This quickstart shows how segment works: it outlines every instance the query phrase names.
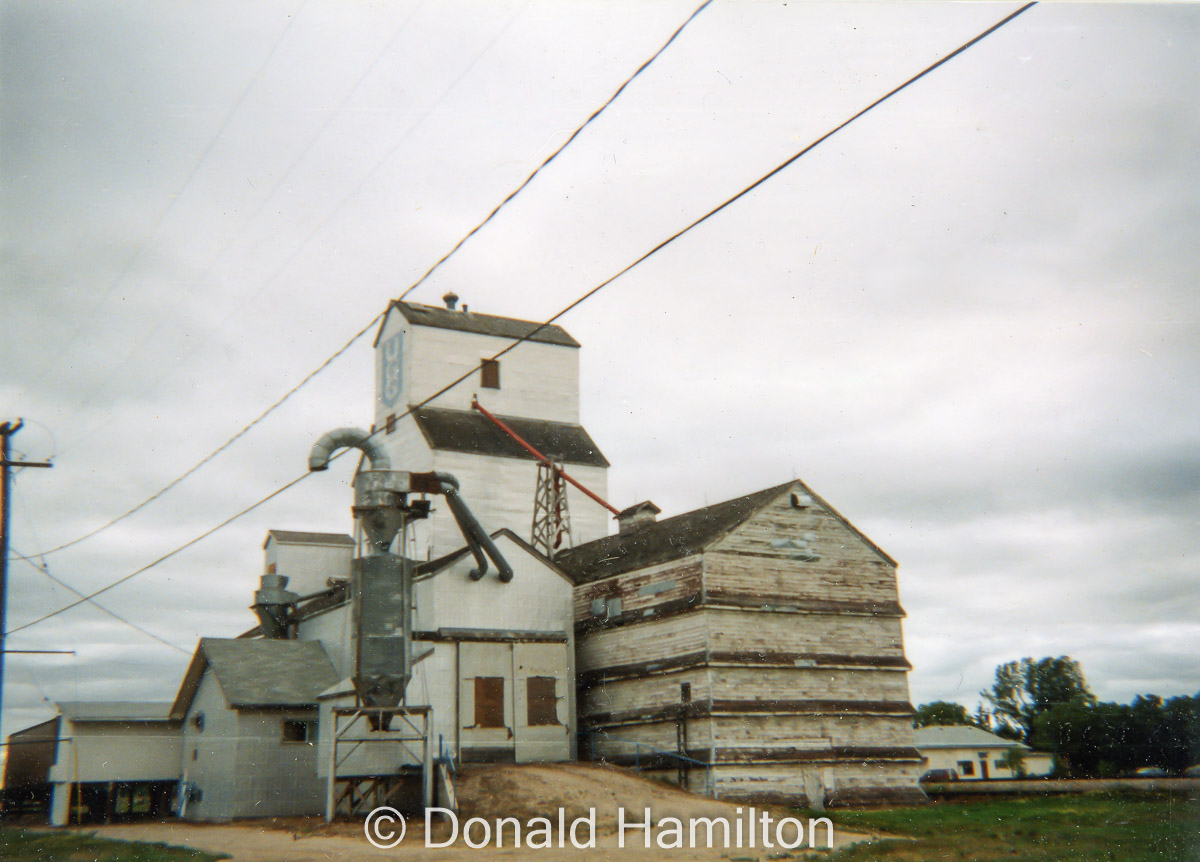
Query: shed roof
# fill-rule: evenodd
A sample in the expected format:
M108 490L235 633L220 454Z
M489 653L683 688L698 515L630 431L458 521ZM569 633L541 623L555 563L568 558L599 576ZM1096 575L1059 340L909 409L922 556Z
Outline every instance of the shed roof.
M918 728L914 731L915 745L918 749L951 748L1015 748L1028 749L1029 747L1020 742L1006 739L977 727L964 725L934 726Z
M477 412L425 407L413 408L412 416L432 449L533 460L533 456L486 417ZM575 424L517 417L499 416L502 420L533 447L551 459L577 465L608 467L609 463L583 427Z
M525 338L530 341L576 348L580 347L579 343L563 329L557 325L450 309L394 300L387 311L396 308L410 324L515 339ZM379 335L384 331L381 324ZM374 343L378 344L378 334Z
M320 641L202 638L171 710L172 718L183 718L199 685L205 669L211 668L229 706L235 708L316 706L318 694L337 682L337 675Z
M269 529L263 547L272 539L281 544L311 544L354 547L354 539L347 534Z
M98 701L94 702L80 701L69 701L56 704L62 716L75 723L92 722L146 722L171 720L169 714L172 704L167 702Z

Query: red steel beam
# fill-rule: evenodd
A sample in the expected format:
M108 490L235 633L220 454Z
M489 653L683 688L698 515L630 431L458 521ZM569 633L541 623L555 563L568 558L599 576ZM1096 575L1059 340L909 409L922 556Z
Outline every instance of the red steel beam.
M551 459L540 452L526 441L505 423L481 405L477 400L473 398L471 407L478 411L492 422L535 458L545 464L551 467L555 472L590 498L607 509L615 515L619 515L620 511L571 476L563 469L554 464Z

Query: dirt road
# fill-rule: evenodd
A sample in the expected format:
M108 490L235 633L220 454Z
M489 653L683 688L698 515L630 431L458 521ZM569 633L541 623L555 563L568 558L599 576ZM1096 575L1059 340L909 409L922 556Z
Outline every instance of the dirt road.
M408 823L405 838L393 849L378 849L367 840L361 821L326 825L318 818L308 818L227 824L147 823L92 827L99 836L128 840L158 842L227 854L236 862L340 862L344 860L392 859L398 862L431 862L435 860L468 860L533 859L555 862L683 860L794 859L803 852L763 846L761 817L764 810L776 821L794 812L773 808L755 810L756 834L750 847L750 808L697 795L618 769L591 764L476 766L460 772L456 784L461 811L458 817L460 828L471 817L483 818L494 831L497 818L515 818L522 826L523 846L513 847L512 823L505 827L504 846L497 848L494 833L487 846L476 849L465 845L462 835L448 847L427 846L422 817ZM530 818L544 817L557 824L560 810L567 827L578 817L594 821L595 848L578 850L570 844L569 828L560 850L556 828L552 847L531 847ZM651 831L649 849L645 846L646 830L626 829L624 847L620 847L620 811L627 824L645 822L647 808L655 825L663 818L677 818L682 825L681 848L664 849L658 842L671 843L671 835L660 828ZM835 823L834 846L839 848L871 837L837 830L835 813L828 818ZM724 826L714 825L715 847L708 849L707 824L699 818L728 822L731 847L724 847ZM429 843L436 844L451 840L449 823L435 822ZM589 827L583 822L576 833L581 843L587 843ZM783 831L784 841L796 842L794 824ZM478 823L471 837L476 844L485 843ZM819 828L817 845L827 846L826 830ZM809 843L809 823L804 818L804 847ZM697 820L697 840L693 841L689 826ZM383 835L396 828L396 824L385 824Z

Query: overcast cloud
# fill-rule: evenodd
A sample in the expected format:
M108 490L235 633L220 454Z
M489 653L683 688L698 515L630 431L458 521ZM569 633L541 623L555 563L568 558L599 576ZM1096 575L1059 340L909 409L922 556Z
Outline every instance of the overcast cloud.
M1200 426L1196 405L1200 247L1200 6L1042 4L889 101L575 310L561 323L582 342L583 420L611 462L610 499L622 506L650 497L670 515L800 476L898 560L913 700L958 699L972 708L997 664L1026 655L1074 655L1103 700L1200 692L1200 587L1197 580ZM13 547L29 555L77 537L140 502L217 447L321 363L424 272L573 131L695 8L698 2L496 2L26 3L0 2L2 111L0 415L28 417L15 448L56 467L17 475ZM1009 4L715 3L516 200L411 298L434 304L451 288L477 311L542 320L881 95L1018 7ZM6 734L49 715L55 699L172 698L196 637L244 631L267 528L350 530L348 468L315 477L101 599L110 608L185 651L175 651L85 606L11 636L9 649L75 649L76 656L8 656L3 721ZM371 422L370 340L366 339L206 468L136 516L46 560L52 573L81 590L96 589L147 564L303 473L310 444L330 427ZM70 594L18 559L10 565L10 631L73 599Z

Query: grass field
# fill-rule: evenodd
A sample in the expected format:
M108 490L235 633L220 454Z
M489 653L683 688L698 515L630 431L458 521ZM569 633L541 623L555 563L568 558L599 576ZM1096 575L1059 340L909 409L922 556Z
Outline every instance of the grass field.
M13 828L0 828L0 860L7 862L212 862L225 857L184 849L155 844L144 844L105 840L69 832L37 832Z
M828 858L843 862L870 860L897 860L901 862L998 862L1084 862L1116 860L1123 862L1200 862L1200 798L1180 794L1144 795L1109 793L1062 797L1026 797L967 802L940 802L920 807L836 813L834 820L842 828L885 832L902 838L849 848Z

